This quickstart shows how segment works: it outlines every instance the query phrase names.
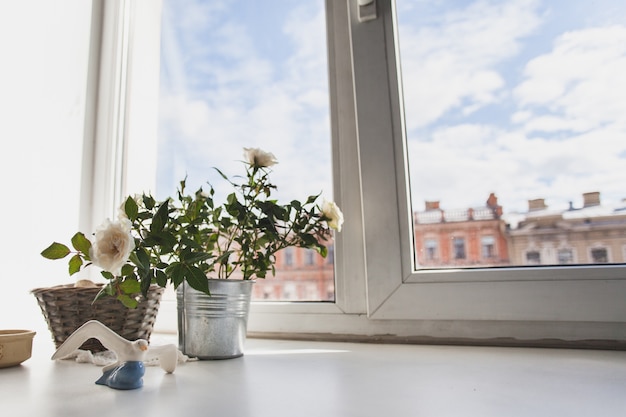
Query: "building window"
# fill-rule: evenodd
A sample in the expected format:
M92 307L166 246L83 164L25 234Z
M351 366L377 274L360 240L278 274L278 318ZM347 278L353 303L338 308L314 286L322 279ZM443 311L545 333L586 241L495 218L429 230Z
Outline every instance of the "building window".
M296 284L292 282L287 282L283 284L281 297L280 298L284 300L297 300L297 295L298 293Z
M526 263L529 265L537 265L541 264L541 259L540 252L538 251L530 251L526 253Z
M481 239L482 258L487 259L493 258L496 256L495 251L495 238L492 236L484 236Z
M595 248L591 249L591 254L592 262L595 263L608 263L608 253L606 248Z
M465 259L466 259L466 255L465 240L464 238L457 237L453 237L453 247L454 259L460 260Z
M558 263L561 264L570 264L574 262L572 249L559 249L557 252Z
M425 260L429 261L433 261L437 259L437 246L438 248L437 240L433 238L428 238L424 240L425 256Z
M327 247L328 250L326 259L326 263L331 265L334 264L334 244L332 244Z
M317 253L310 249L306 249L305 254L305 264L308 266L314 265L315 263L315 254Z
M294 251L292 247L288 247L283 250L284 260L284 265L287 266L293 266L294 264Z

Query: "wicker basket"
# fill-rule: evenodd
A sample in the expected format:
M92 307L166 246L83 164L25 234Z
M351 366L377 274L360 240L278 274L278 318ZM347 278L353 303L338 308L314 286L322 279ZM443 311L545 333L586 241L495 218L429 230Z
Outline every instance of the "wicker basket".
M38 302L50 330L54 343L57 348L81 325L90 320L97 320L128 340L144 339L149 340L160 304L163 288L156 286L150 288L147 299L142 297L136 309L129 309L113 297L106 297L95 302L94 299L100 290L102 286L84 288L71 285L62 285L46 288L40 288L31 290ZM106 350L97 339L89 339L80 348L96 352Z

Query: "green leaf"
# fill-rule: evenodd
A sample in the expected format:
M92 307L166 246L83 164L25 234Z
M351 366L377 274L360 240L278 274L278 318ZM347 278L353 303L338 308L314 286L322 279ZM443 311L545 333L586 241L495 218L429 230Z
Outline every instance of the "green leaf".
M135 279L125 279L119 286L120 289L126 294L135 294L140 292L141 291L141 287L139 282Z
M121 294L117 296L117 300L118 300L123 303L122 304L128 308L132 309L136 308L138 304L137 300L125 294Z
M150 256L145 249L141 249L136 251L139 264L137 265L140 269L147 270L150 268Z
M291 202L291 206L295 208L296 210L300 210L302 206L300 202L297 200L292 200Z
M166 274L162 271L160 270L156 270L155 273L155 279L158 286L165 287L167 284L168 278Z
M111 273L108 271L101 271L101 275L105 278L109 280L113 280L115 278L112 273Z
M121 276L129 276L133 274L135 270L135 267L127 263L128 264L123 265L121 271Z
M83 265L83 261L79 254L77 254L70 258L69 265L69 274L70 276L80 271L81 266Z
M191 264L203 261L211 258L212 256L211 254L202 252L192 252L190 253L185 255L182 260L189 264Z
M168 220L169 216L169 205L167 200L161 204L157 210L152 220L150 227L150 231L153 233L157 233L162 231Z
M138 213L138 207L137 203L133 198L129 196L126 200L124 206L124 210L126 214L131 221L135 221L137 219Z
M149 195L145 195L145 193L142 197L142 200L144 205L146 209L150 210L154 207L156 203L153 197Z
M145 271L150 268L150 258L148 253L142 247L130 253L129 258L130 261L137 266L139 270Z
M312 203L316 201L321 194L320 192L320 194L311 196L309 196L305 204L307 205Z
M184 280L184 265L178 262L174 262L165 269L165 273L170 279L176 289Z
M154 274L156 271L152 269L150 269L145 275L141 277L140 286L141 293L146 297L147 297L148 293L149 290L153 280Z
M66 246L60 243L54 242L48 248L44 249L41 253L42 256L48 259L61 259L70 254L70 249Z
M84 254L87 259L89 259L89 254L91 246L91 242L87 239L83 233L79 232L72 237L71 241L74 248L78 251Z
M228 181L230 182L229 178L220 170L218 168L214 167L214 170L218 172L222 177L223 178Z
M191 287L196 290L204 293L210 295L207 278L204 272L200 269L196 267L191 266L187 268L186 274L185 272L186 280Z

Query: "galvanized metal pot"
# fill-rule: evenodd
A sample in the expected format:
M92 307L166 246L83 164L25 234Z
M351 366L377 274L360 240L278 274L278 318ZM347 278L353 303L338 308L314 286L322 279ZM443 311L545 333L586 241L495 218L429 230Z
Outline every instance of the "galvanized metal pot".
M252 286L255 281L247 280L209 279L210 296L191 288L186 282L178 287L177 294L179 348L184 354L201 359L228 359L242 356L246 335Z

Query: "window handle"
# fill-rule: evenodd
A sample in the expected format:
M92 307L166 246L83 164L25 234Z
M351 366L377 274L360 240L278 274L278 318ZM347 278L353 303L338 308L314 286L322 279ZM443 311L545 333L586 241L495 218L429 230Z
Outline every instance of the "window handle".
M376 19L377 17L377 13L376 11L377 7L376 0L357 0L358 8L358 14L359 22L363 22Z

